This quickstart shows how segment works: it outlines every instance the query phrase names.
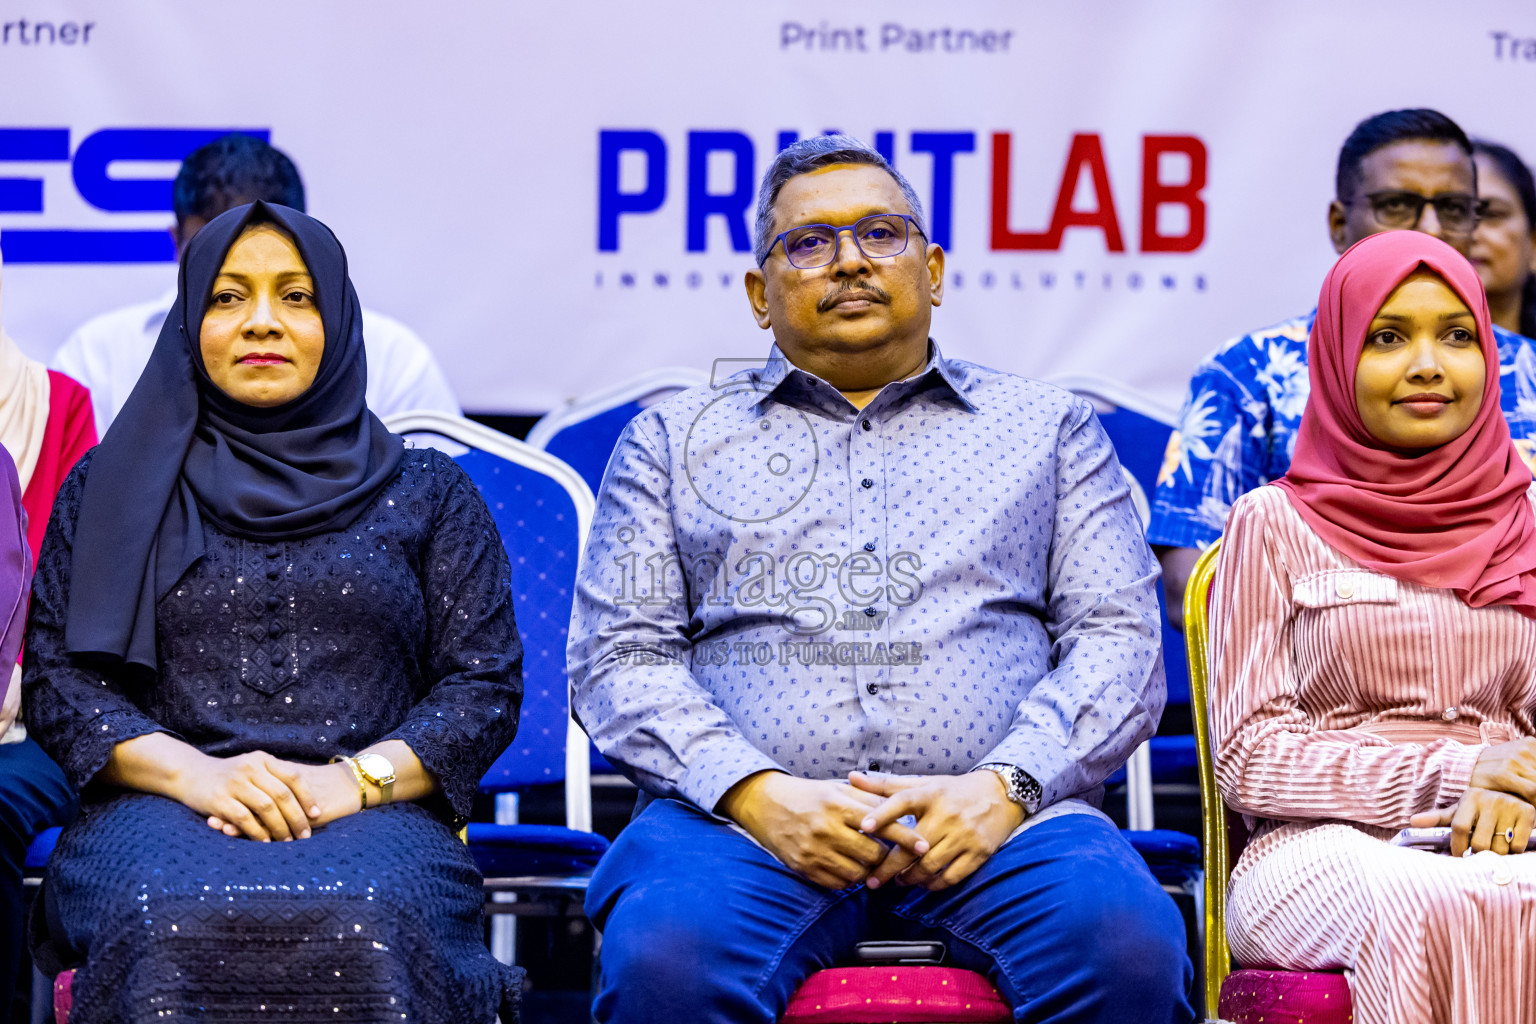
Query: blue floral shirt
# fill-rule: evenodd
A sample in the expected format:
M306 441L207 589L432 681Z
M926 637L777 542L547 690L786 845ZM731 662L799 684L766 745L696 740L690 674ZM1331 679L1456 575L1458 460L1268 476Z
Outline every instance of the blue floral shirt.
M1301 418L1310 390L1306 346L1316 311L1231 340L1198 367L1175 432L1171 435L1157 482L1148 539L1151 544L1190 548L1207 546L1221 536L1232 505L1240 495L1281 477L1290 466ZM1536 341L1494 326L1500 358L1501 403L1520 455L1536 470Z

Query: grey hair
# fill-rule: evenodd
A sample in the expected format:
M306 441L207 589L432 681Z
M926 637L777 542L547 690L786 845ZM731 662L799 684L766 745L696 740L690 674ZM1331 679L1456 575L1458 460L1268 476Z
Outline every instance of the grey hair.
M767 169L758 192L753 253L758 265L763 264L774 241L774 205L784 185L790 178L835 164L864 164L878 167L892 176L924 237L929 234L921 202L908 180L895 169L880 152L861 140L847 135L835 134L810 137L796 142L780 152Z

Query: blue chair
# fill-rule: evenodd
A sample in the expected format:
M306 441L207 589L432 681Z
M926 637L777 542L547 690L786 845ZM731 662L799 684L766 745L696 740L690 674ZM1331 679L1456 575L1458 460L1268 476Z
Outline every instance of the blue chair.
M586 396L573 399L542 417L530 430L526 444L551 454L577 471L594 495L598 492L609 460L619 438L631 419L648 406L682 390L711 382L709 373L685 367L663 367ZM592 747L590 757L594 784L628 788L630 784Z
M59 826L45 829L36 836L26 852L24 864L24 884L35 884L40 883L42 873L56 845L62 830Z
M1197 935L1204 940L1204 874L1200 841L1186 833L1155 828L1154 788L1199 793L1194 735L1153 736L1133 754L1125 769L1109 780L1126 784L1128 829L1123 832L1162 886L1171 893L1187 896L1194 902ZM1151 500L1173 428L1173 416L1129 394L1112 382L1075 378L1057 382L1093 402L1099 420L1115 447L1143 525L1150 523ZM1159 587L1164 658L1170 707L1189 706L1189 678L1183 637L1169 625L1165 597Z
M33 840L25 854L23 873L23 884L28 890L35 890L40 887L44 870L61 834L61 827L50 827L39 833ZM64 1020L68 1014L60 1015L58 1002L55 997L55 984L34 964L32 968L32 980L29 1024L47 1024L51 1019ZM38 894L34 891L29 898L35 898Z
M1058 382L1093 402L1101 424L1111 439L1132 491L1132 499L1145 524L1150 521L1151 500L1173 428L1173 415L1129 394L1111 382L1075 378ZM1150 742L1150 778L1160 788L1177 788L1193 798L1198 794L1197 761L1193 734L1156 736ZM1189 702L1189 677L1184 637L1169 625L1166 601L1159 588L1163 644L1169 708L1187 709Z
M570 401L541 418L528 433L527 442L530 446L546 451L567 463L579 473L594 494L598 492L609 459L623 430L634 416L651 404L679 391L710 382L709 374L683 366L657 369L615 386Z
M386 424L414 445L436 447L453 457L476 482L500 532L511 562L514 605L524 653L523 676L525 691L518 734L481 781L481 791L495 795L495 822L472 822L466 830L469 848L486 879L494 952L510 961L514 934L501 914L548 913L552 901L562 913L579 912L590 873L609 844L605 838L592 832L589 741L570 713L565 649L580 553L595 505L590 491L575 471L554 457L479 424L446 414L421 412L390 417ZM518 794L535 786L564 782L566 819L564 827L523 824L518 821Z
M1105 396L1104 391L1116 391L1111 385L1074 381L1071 390L1093 402L1100 422L1113 444L1132 491L1132 499L1145 524L1150 523L1151 501L1174 426L1172 415L1126 395ZM1166 602L1163 602L1164 657L1168 675L1170 704L1189 705L1188 671L1183 636L1168 625ZM1198 786L1194 770L1194 750L1192 740L1189 746L1188 783ZM1158 759L1154 756L1154 770L1161 776L1156 764Z

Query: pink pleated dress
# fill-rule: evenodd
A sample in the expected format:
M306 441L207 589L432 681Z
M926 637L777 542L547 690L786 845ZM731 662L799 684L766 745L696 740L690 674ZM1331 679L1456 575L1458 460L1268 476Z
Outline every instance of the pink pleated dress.
M1244 965L1349 972L1360 1024L1511 1024L1536 1020L1536 854L1502 856L1487 852L1461 859L1387 844L1415 812L1456 805L1485 746L1536 734L1536 622L1507 605L1473 609L1449 591L1422 586L1363 568L1321 541L1277 486L1264 486L1240 498L1233 510L1213 586L1210 624L1213 732L1219 786L1227 803L1247 816L1254 835L1235 867L1230 884L1226 927L1235 957Z

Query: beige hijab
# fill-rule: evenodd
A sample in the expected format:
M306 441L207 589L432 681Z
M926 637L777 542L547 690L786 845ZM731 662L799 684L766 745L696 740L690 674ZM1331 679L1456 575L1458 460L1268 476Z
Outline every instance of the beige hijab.
M25 355L15 341L4 332L2 315L0 318L0 442L10 454L16 466L21 487L25 491L33 475L43 443L49 412L50 387L46 367ZM3 276L0 276L0 312L3 312Z

